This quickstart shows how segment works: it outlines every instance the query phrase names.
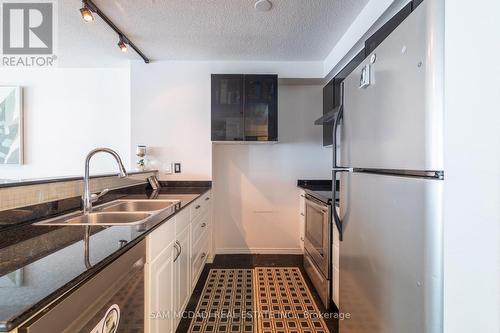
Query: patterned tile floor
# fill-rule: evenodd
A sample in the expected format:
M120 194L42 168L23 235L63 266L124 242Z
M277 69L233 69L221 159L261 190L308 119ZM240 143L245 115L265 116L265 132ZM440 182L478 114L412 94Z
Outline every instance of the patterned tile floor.
M255 279L257 319L258 332L265 333L327 333L328 330L302 276L301 271L297 268L272 268L264 267L255 269Z
M195 315L188 330L189 333L209 332L254 333L325 333L329 331L323 320L299 268L295 267L285 267L281 268L269 267L260 267L253 269L210 269L196 308Z
M311 295L320 312L330 314L323 318L330 333L338 333L338 320L333 316L334 312L327 312L324 308L317 293L314 288L303 267L303 255L243 255L239 255L217 255L212 263L205 266L186 308L186 312L195 312L204 289L207 280L212 269L256 269L260 267L271 267L282 268L293 267L299 269ZM188 332L193 321L191 316L185 316L181 321L175 333L184 333ZM257 332L256 325L255 323L255 332ZM256 307L256 300L253 305Z
M254 333L254 322L252 314L253 308L253 276L251 269L212 269L210 272L189 330L189 332L209 332Z

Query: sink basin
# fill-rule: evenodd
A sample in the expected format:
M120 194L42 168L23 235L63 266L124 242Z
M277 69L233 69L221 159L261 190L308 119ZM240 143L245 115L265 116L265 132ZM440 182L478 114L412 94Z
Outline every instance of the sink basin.
M165 209L175 204L180 201L174 200L118 200L106 205L101 207L97 207L93 210L103 212L153 212Z
M90 224L109 225L132 224L142 223L142 222L153 214L143 212L133 213L129 212L125 213L99 212L83 215L63 221L67 224Z
M108 226L115 225L135 225L144 223L146 219L153 215L152 213L142 212L124 212L120 213L114 212L95 212L85 215L81 215L69 218L62 218L36 223L38 225L46 225L44 226L53 225L59 226L78 225L104 225Z
M50 226L91 225L113 226L120 225L139 225L150 221L148 217L159 215L161 211L173 206L179 202L179 200L154 200L140 199L134 200L131 199L127 200L118 200L99 206L93 208L93 212L83 216L81 211L55 218L46 221L34 223L36 225Z

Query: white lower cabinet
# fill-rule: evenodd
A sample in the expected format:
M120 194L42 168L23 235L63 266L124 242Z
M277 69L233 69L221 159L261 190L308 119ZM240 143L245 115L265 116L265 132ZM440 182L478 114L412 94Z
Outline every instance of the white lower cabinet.
M192 288L194 288L202 271L208 257L209 253L209 248L210 244L208 235L206 235L199 240L193 247L193 252L191 262L192 282Z
M172 314L174 310L174 282L172 278L174 271L174 260L173 242L168 246L150 263L146 263L145 267L146 277L146 289L146 293L149 297L146 307L147 311L146 316L146 332L159 333L165 333L174 332L173 318Z
M177 326L181 318L181 313L185 308L190 296L192 289L191 290L190 269L190 239L189 235L190 229L188 225L184 230L177 234L176 231L176 239L178 250L174 263L174 269L175 303L175 308L178 313L176 313L174 324Z
M169 220L164 223L146 237L145 291L145 332L156 333L166 333L175 332L190 297L193 289L196 284L210 251L211 229L211 214L210 203L211 193L207 192Z

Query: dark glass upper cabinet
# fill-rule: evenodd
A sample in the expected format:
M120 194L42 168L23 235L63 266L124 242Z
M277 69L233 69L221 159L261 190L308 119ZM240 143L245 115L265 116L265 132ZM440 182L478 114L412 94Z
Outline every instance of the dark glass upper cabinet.
M238 75L212 74L211 133L212 141L277 141L277 104L278 88L277 75Z
M211 135L213 141L244 141L244 92L243 75L212 75L211 88Z

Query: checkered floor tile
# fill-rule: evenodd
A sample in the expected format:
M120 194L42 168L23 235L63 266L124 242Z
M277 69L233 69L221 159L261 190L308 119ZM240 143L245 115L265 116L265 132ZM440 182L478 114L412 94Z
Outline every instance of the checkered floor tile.
M255 328L252 313L253 309L252 284L253 278L251 269L212 269L208 277L203 291L189 329L189 332L228 332L232 333L236 332L253 333Z
M256 306L257 310L257 320L258 332L263 333L327 333L328 330L324 321L320 316L320 312L315 304L311 294L298 268L268 268L264 267L255 269Z
M299 269L291 268L260 267L253 269L211 269L199 301L188 332L197 333L201 332L282 333L327 333L328 330L324 322Z

